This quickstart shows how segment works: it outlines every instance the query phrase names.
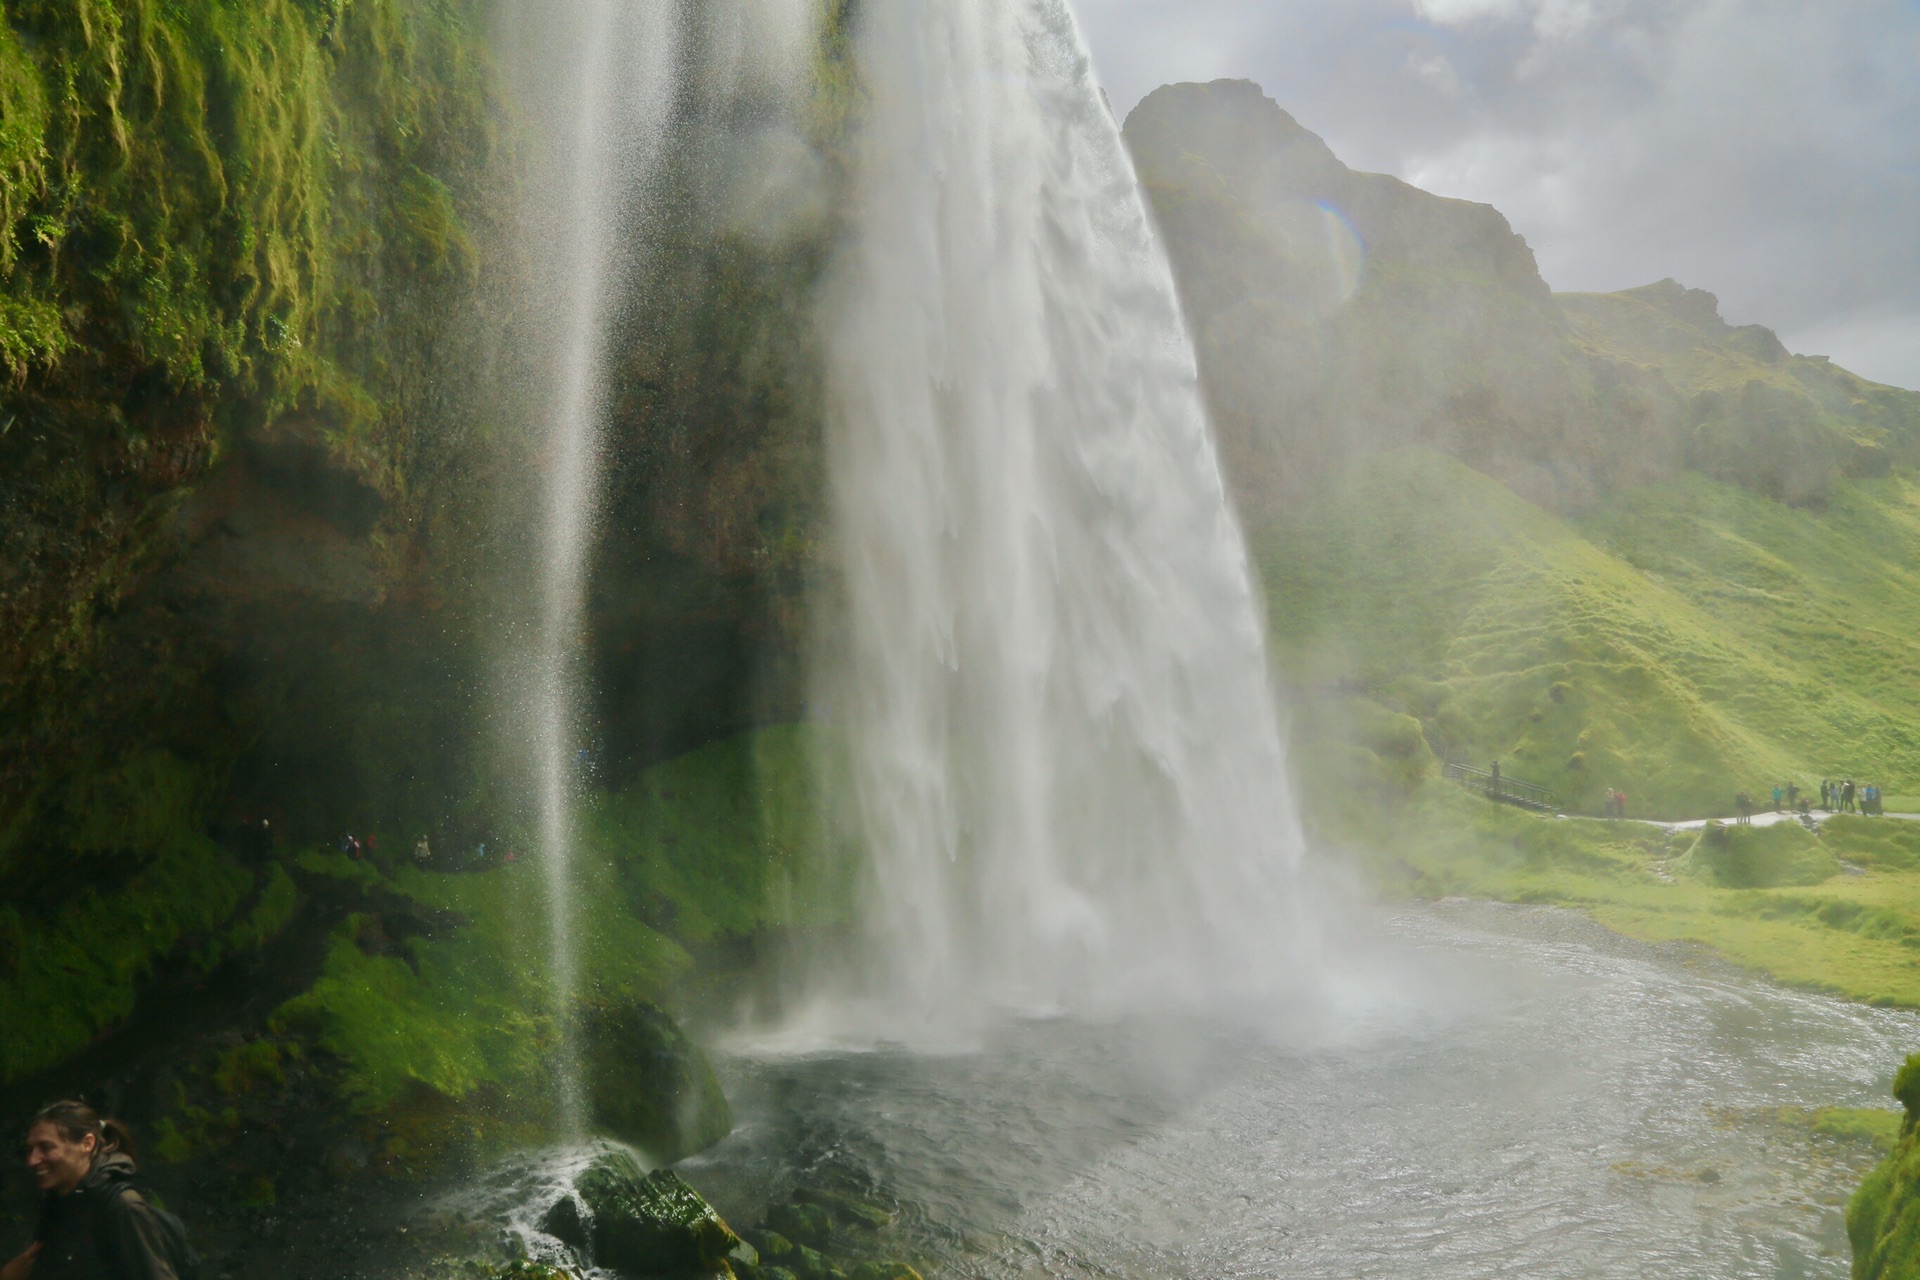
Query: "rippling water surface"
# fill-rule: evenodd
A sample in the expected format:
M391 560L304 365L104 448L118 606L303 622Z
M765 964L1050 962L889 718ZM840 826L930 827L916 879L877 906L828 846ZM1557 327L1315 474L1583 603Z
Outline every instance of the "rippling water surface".
M1006 1025L973 1051L930 1056L889 1049L782 1054L744 1051L726 1067L742 1126L729 1141L685 1170L736 1221L751 1221L797 1178L831 1177L880 1187L906 1209L891 1248L955 1276L1299 1277L1846 1276L1843 1201L1872 1157L1779 1120L1780 1107L1887 1105L1890 1072L1920 1040L1916 1017L1778 989L1691 953L1628 943L1564 911L1458 904L1397 914L1384 929L1396 1001L1338 1031L1288 1032L1253 1019L1112 1024L1030 1021Z

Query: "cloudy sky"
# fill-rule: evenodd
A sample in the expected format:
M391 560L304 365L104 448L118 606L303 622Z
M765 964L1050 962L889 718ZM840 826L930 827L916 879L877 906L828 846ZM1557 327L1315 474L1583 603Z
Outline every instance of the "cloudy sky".
M1669 276L1718 294L1730 322L1769 324L1793 350L1826 355L1866 376L1920 389L1920 0L1076 0L1102 79L1121 113L1162 82L1236 77L1252 78L1353 167L1391 173L1432 191L1493 203L1531 243L1549 284L1560 290L1614 290Z

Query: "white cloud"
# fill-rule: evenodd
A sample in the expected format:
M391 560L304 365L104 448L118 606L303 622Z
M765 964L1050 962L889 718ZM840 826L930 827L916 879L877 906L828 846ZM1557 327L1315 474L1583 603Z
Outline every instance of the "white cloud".
M1868 379L1920 391L1920 312L1900 314L1881 311L1836 317L1811 327L1783 332L1780 336L1789 349L1801 354L1832 355L1836 362ZM1845 358L1832 354L1845 351Z
M1457 26L1490 19L1508 18L1520 13L1527 7L1523 0L1415 0L1414 11L1428 21L1441 25Z
M1591 0L1414 0L1413 9L1418 16L1439 26L1462 27L1484 22L1519 21L1527 23L1543 39L1565 39L1574 37L1586 30L1596 19Z
M1417 78L1431 86L1445 98L1461 98L1467 91L1467 86L1453 64L1443 55L1437 54L1425 56L1410 51L1407 56L1407 67Z

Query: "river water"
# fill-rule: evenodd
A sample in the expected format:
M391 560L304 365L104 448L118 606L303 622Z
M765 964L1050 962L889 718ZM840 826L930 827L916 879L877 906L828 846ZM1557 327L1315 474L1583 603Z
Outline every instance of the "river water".
M751 1221L799 1179L874 1188L902 1205L901 1221L878 1246L958 1277L1846 1276L1843 1203L1873 1155L1781 1120L1780 1108L1887 1105L1891 1072L1920 1039L1917 1016L1780 989L1689 950L1633 944L1567 911L1460 903L1401 910L1378 926L1382 998L1340 1025L1293 1031L1252 1017L1105 1023L1034 1019L1003 1024L967 1051L932 1055L885 1047L786 1053L749 1045L724 1065L741 1126L720 1148L681 1167L735 1222Z

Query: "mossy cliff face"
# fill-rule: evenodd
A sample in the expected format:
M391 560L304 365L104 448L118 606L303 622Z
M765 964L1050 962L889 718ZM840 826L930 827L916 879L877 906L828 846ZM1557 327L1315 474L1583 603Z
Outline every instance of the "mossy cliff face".
M0 897L9 939L0 988L12 1016L5 1079L47 1069L125 1020L150 979L187 984L269 944L312 905L287 872L299 842L429 807L460 786L461 689L474 607L461 593L474 563L458 552L487 478L470 405L448 392L486 328L467 321L486 295L476 244L487 228L498 124L477 7L434 0L164 4L135 0L9 5L0 38L0 342L7 371L0 412Z
M494 758L493 679L528 546L536 416L525 403L513 207L517 124L497 93L486 4L453 0L167 4L12 5L0 33L0 455L6 477L0 539L0 1006L9 1018L0 1081L15 1105L90 1086L160 1138L162 1159L205 1166L242 1201L286 1194L294 1150L316 1177L431 1171L455 1155L548 1136L557 1001L546 976L542 877ZM767 931L837 921L846 886L821 882L805 735L780 728L742 733L799 707L802 594L816 561L820 399L809 296L831 242L841 134L854 103L840 9L829 5L809 90L796 105L709 86L698 14L654 244L615 327L605 525L588 611L596 710L578 994L601 1120L666 1159L711 1141L728 1123L709 1067L663 1013L702 954L748 949ZM783 182L743 192L736 177L779 171Z
M10 6L0 43L9 168L0 207L8 382L4 402L0 677L6 682L0 780L12 811L36 796L51 810L62 802L44 791L51 761L81 772L102 766L99 753L179 716L181 737L212 737L221 709L194 695L222 656L223 637L195 613L273 594L371 606L413 587L442 495L431 484L461 447L429 384L452 333L445 318L471 303L475 264L458 193L476 190L492 144L479 48L462 6L382 0L332 7L286 2L174 5L85 1ZM218 546L237 532L221 522L239 512L307 546L304 565L255 563L252 581L237 581ZM289 471L319 475L319 498L295 499Z

